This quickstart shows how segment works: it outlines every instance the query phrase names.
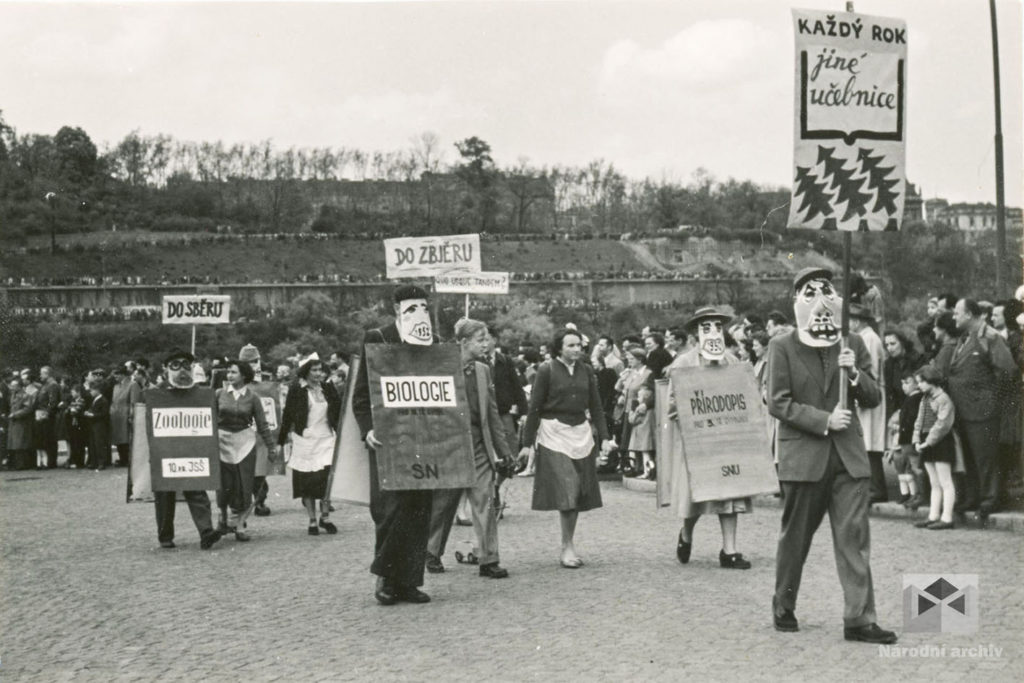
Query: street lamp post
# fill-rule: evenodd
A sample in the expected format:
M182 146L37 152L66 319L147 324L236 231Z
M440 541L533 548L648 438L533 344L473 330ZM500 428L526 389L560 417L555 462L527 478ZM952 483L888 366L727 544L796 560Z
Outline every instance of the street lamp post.
M51 191L46 193L45 197L44 197L50 209L50 222L51 244L51 255L56 254L56 229L55 202L57 198L56 193Z

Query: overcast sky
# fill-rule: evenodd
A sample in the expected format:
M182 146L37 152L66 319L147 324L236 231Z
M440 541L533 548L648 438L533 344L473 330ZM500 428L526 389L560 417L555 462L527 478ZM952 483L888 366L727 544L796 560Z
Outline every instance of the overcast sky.
M630 176L688 181L699 166L721 179L730 177L789 187L792 173L794 51L790 7L843 9L842 0L672 1L327 3L11 3L0 0L0 111L19 133L53 134L63 125L81 126L99 146L115 143L132 130L196 141L253 142L269 138L278 146L326 146L381 150L405 149L420 132L435 131L453 161L453 142L475 134L490 143L500 166L525 158L535 165L580 164L602 157ZM992 52L988 0L857 0L856 12L904 18L909 27L907 172L926 194L958 201L995 201ZM1007 203L1022 204L1022 1L1000 0L999 13Z

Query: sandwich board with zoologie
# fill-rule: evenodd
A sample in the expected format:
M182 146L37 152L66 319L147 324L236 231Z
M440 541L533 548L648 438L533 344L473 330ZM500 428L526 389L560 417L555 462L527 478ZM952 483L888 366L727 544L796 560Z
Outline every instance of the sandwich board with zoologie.
M378 473L381 489L388 490L467 488L474 481L474 460L469 411L460 347L454 344L436 344L425 346L406 344L367 344L366 357L374 432L382 446L376 449Z
M207 387L193 387L186 390L152 388L145 391L146 415L146 428L150 457L150 468L153 491L174 491L215 490L220 488L219 453L216 419L216 392Z
M683 442L682 452L692 501L722 500L775 492L778 487L766 431L766 413L751 366L747 364L723 365L673 369L671 373L671 385L675 400L676 416Z

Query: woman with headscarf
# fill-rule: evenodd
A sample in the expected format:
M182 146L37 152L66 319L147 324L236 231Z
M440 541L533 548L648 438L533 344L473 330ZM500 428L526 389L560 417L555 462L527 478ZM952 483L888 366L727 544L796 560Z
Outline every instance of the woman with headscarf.
M589 363L583 362L582 338L579 332L567 329L557 332L551 347L552 359L539 366L530 397L530 406L523 432L523 448L520 452L520 458L530 457L536 452L536 473L533 490L532 510L556 510L560 511L561 545L560 563L562 567L574 569L584 564L574 548L574 536L579 512L601 507L602 501L596 473L597 445L594 439L595 430L602 440L601 451L607 452L616 446L608 434L595 374Z
M281 447L290 440L291 453L288 465L292 471L293 498L300 498L309 518L307 534L318 535L321 528L328 534L337 534L337 527L330 521L326 487L334 452L335 430L340 415L341 400L333 382L326 381L327 373L323 363L315 353L303 361L298 370L296 380L289 388L284 406L278 440ZM320 509L319 522L317 518L317 503Z
M234 532L236 540L243 542L251 540L244 530L247 519L252 509L255 469L257 431L269 450L275 450L275 444L259 397L246 386L254 380L254 373L249 363L242 361L231 361L228 365L224 387L217 390L218 422L218 435L220 450L221 489L217 493L217 503L220 510L220 533Z

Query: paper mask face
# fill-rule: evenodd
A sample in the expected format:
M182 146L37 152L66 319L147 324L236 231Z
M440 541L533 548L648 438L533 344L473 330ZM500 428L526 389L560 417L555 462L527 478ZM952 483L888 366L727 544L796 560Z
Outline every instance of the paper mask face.
M794 312L800 340L808 346L817 347L828 347L838 342L840 337L839 323L842 306L842 299L835 290L831 282L825 279L812 279L802 284L797 293L794 304Z
M725 352L725 343L722 322L719 320L704 320L699 323L698 331L699 349L700 355L707 360L712 361L720 361L724 358Z
M399 303L399 309L397 319L397 326L400 336L405 343L417 345L431 345L433 340L432 324L426 299L408 299Z

